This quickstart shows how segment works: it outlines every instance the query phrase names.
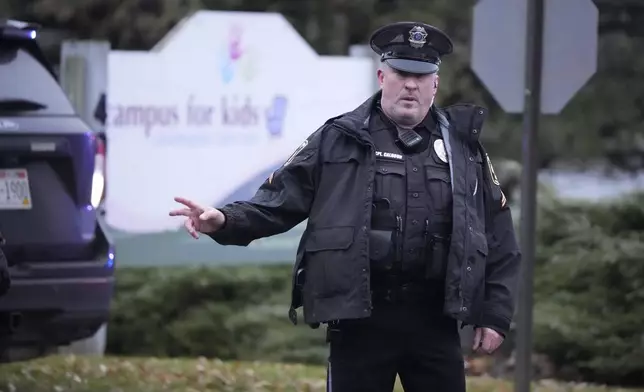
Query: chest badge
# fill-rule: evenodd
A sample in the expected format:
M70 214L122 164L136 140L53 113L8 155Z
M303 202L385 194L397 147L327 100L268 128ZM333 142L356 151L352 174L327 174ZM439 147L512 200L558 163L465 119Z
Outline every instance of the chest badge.
M433 144L433 147L435 152L441 161L445 163L448 163L447 155L444 143L442 139L436 139Z

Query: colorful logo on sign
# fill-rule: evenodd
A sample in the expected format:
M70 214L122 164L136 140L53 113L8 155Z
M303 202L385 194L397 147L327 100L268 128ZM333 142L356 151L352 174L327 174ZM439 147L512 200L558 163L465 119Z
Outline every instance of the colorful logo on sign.
M287 98L283 96L276 96L273 100L271 105L266 111L266 127L269 134L273 137L278 137L282 134L286 117L288 102Z
M255 54L253 48L247 44L244 35L244 31L242 27L238 25L233 25L229 30L226 43L224 44L220 54L221 64L220 68L222 80L224 84L230 83L235 79L240 78L247 82L253 80L256 74L256 67Z

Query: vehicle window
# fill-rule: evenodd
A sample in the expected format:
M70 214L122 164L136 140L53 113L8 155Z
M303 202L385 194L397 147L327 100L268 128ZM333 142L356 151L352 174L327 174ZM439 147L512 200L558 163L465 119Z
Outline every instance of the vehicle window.
M66 95L54 77L25 49L14 43L4 41L0 47L0 93L0 100L24 100L42 104L45 108L33 111L25 111L24 114L43 115L74 115L74 110ZM2 109L0 103L0 112L7 113Z

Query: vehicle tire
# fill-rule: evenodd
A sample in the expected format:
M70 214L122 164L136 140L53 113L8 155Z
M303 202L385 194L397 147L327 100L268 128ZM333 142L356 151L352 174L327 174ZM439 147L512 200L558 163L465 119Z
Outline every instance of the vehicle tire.
M71 343L71 345L59 347L58 352L60 354L66 355L70 354L79 355L87 355L104 356L107 337L107 324L105 323L99 328L93 336L77 341Z
M4 348L0 354L0 363L9 363L14 362L27 361L36 359L52 354L52 350L46 347L34 346L27 346L25 347L10 347Z

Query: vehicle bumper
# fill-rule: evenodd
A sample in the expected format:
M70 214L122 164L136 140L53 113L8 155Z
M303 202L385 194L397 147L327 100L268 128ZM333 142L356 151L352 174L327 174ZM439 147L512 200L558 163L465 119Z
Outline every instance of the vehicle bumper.
M12 282L11 287L5 296L0 297L0 330L5 337L9 337L12 344L34 344L62 345L92 336L108 319L111 301L114 289L113 269L104 262L93 261L91 262L59 262L22 264L13 268L11 272ZM15 325L16 318L19 322Z

